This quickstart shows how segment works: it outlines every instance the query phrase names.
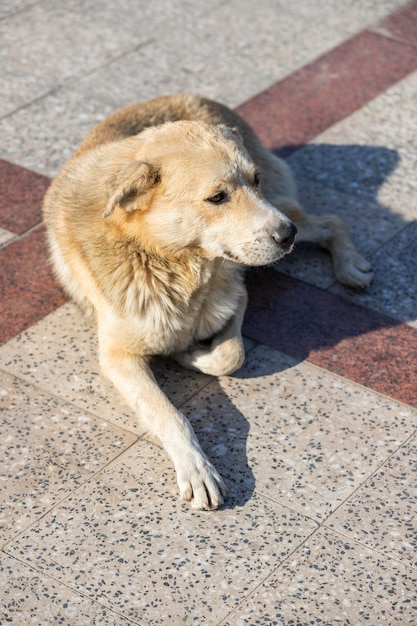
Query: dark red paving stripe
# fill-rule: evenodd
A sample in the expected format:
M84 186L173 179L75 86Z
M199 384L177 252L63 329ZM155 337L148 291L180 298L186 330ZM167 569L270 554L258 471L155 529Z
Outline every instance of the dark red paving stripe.
M0 343L5 342L32 325L65 302L64 295L51 274L49 265L44 228L40 226L28 234L21 237L0 250Z
M33 227L41 222L41 205L44 194L50 183L50 179L21 167L0 159L0 227L9 231L15 234L21 234Z
M417 45L417 2L412 2L411 4L386 18L381 22L380 27L392 36L403 41Z
M248 273L249 305L244 324L245 335L296 358L305 359L324 368L405 403L417 407L417 360L417 330L374 311L357 306L334 295L281 274L271 269L252 270Z
M357 110L379 94L417 68L417 50L415 46L371 31L363 31L357 35L240 106L236 109L255 130L267 146L283 155L288 155L295 149L311 140L328 128ZM404 12L404 20L408 14Z

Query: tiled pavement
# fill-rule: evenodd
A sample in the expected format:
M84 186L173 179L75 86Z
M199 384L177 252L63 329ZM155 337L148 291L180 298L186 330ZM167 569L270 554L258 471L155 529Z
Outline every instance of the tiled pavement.
M1 478L2 482L0 623L56 625L200 624L236 626L246 624L401 625L417 623L417 222L417 1L390 0L298 0L230 0L210 2L185 0L123 1L6 0L0 6L1 83L0 100L0 274ZM230 485L224 509L211 514L193 513L177 499L173 471L163 451L142 439L133 417L98 371L94 334L50 276L40 211L42 196L51 178L93 123L124 103L182 90L197 91L238 108L271 148L288 158L298 177L302 201L311 212L337 212L347 221L359 249L374 263L375 281L367 291L356 293L335 283L326 253L304 245L277 268L248 273L250 302L244 328L248 346L247 363L235 376L216 379L187 372L168 362L155 363L161 384L176 405L189 415L204 447Z

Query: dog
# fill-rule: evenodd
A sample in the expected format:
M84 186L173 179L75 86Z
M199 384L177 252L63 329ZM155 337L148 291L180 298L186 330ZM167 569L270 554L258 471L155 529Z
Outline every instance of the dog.
M373 278L369 263L358 254L343 222L337 216L308 216L297 202L296 187L289 167L263 146L253 131L236 113L219 103L191 94L178 94L126 106L92 128L80 146L54 179L45 197L43 211L54 272L71 298L96 321L99 344L99 359L103 374L110 379L153 438L160 442L172 460L181 497L198 510L213 510L222 505L227 486L203 451L189 422L170 402L158 386L148 362L153 355L168 355L184 366L214 376L230 375L242 366L245 356L241 330L247 299L244 281L244 267L273 264L291 251L296 240L315 242L331 252L337 280L354 287L365 287Z

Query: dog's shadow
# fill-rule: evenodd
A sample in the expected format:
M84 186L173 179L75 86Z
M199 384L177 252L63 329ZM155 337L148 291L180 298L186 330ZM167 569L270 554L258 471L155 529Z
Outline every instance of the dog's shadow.
M337 305L338 296L320 290L320 300L314 301L318 288L296 280L273 269L259 269L248 271L247 279L249 302L244 327L244 335L299 360L307 359L311 351L334 346L342 340L397 323L384 315L374 314L371 321L361 307L351 304L349 319L339 319L340 309ZM230 392L230 386L213 379L208 386L199 393L198 410L194 401L187 403L185 409L206 453L229 484L229 493L224 506L228 508L241 507L250 499L256 486L253 469L258 463L262 451L255 447L248 450L248 435L252 425L239 409L236 394L245 394L244 378L278 374L283 368L271 365L272 361L265 367L253 372L247 366L235 374L235 391ZM387 207L378 204L377 191L399 164L396 151L372 146L338 146L309 144L298 155L294 155L294 147L290 147L288 154L293 153L292 163L300 188L304 177L319 184L326 211L347 218L338 206L334 206L334 189L353 196L360 189L363 197L373 201L374 209L372 216L363 215L363 220L373 220L372 228L378 233L391 223L393 232L398 232L407 222ZM313 251L314 258L320 254L331 272L325 251ZM263 400L260 386L256 398L260 407ZM308 259L310 252L308 245L305 250ZM278 409L275 418L278 422L280 418ZM249 420L255 418L252 410ZM387 287L391 279L387 276Z

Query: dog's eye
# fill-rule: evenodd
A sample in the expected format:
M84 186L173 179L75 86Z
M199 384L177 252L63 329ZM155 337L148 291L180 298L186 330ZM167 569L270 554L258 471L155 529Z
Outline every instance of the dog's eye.
M254 177L253 183L255 187L259 187L260 185L260 174L258 173L256 173Z
M228 195L225 191L221 191L216 194L208 198L207 199L206 201L211 203L214 204L220 204L225 202L229 199Z

